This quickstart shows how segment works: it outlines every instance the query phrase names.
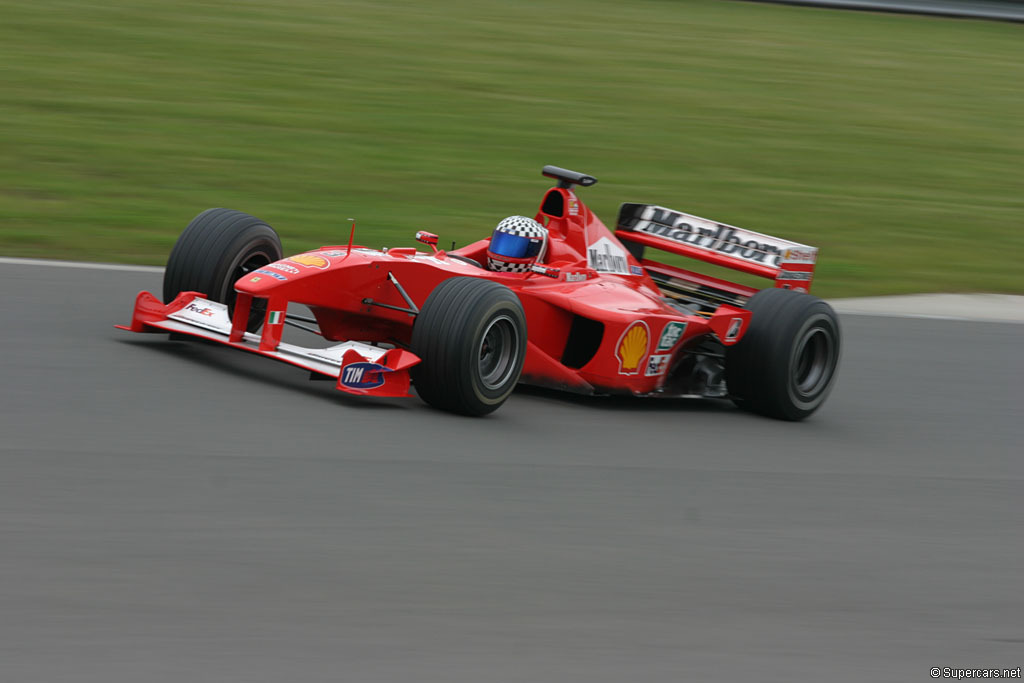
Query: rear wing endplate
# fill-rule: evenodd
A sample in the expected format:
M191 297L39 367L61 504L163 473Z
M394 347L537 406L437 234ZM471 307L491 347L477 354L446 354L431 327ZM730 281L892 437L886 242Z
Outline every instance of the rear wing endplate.
M636 258L641 258L644 247L651 247L774 280L775 287L803 291L810 290L817 256L817 248L725 224L655 205L626 203L621 206L615 233Z

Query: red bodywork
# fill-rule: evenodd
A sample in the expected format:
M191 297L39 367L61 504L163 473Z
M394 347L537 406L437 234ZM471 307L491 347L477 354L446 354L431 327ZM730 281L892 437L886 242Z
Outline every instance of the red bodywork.
M528 273L494 273L457 257L485 263L488 238L449 253L402 248L379 250L356 246L327 246L275 262L236 281L237 300L229 332L226 323L203 330L198 320L207 301L185 292L167 305L145 292L138 296L131 331L168 331L208 338L337 378L337 388L350 393L392 396L408 394L408 369L420 361L409 349L415 314L438 284L449 277L483 278L508 286L521 300L527 320L528 346L520 382L582 393L623 393L672 396L692 394L692 390L671 380L687 355L703 340L711 339L727 347L741 340L751 317L741 303L757 290L635 256L643 253L637 246L650 246L775 279L777 286L793 286L780 278L781 267L746 262L625 228L613 234L568 187L560 186L548 190L534 218L549 230L549 243L543 264ZM337 343L355 339L366 344L318 356L313 349L296 356L281 340L284 317L295 303L310 308L324 339ZM253 296L268 300L267 314L259 337L244 331ZM664 284L683 283L694 292L715 292L714 297L674 297ZM358 368L374 374L371 380L345 378ZM803 284L809 287L814 259L808 266L791 266L806 271ZM175 313L190 315L189 320L174 320ZM378 348L369 356L367 343Z

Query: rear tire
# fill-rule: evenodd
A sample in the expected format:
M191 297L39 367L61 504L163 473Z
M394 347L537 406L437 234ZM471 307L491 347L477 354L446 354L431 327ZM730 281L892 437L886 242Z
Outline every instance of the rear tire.
M442 282L431 293L418 315L414 324L410 350L421 358L421 362L409 371L420 398L433 407L465 415L480 416L494 411L508 398L518 381L525 357L527 337L526 321L522 305L514 293L505 286L486 280L468 277L455 277Z
M830 305L814 296L783 289L766 289L755 294L744 307L753 313L749 328L738 344L727 348L725 368L727 386L733 402L739 407L767 416L794 421L806 418L823 404L834 384L840 353L840 330L838 318Z
M168 303L183 291L196 291L204 293L208 299L227 304L232 311L236 296L234 284L237 280L252 271L282 258L283 253L280 239L274 229L256 217L238 211L222 208L214 208L205 211L194 218L180 236L171 252L166 267L163 285L164 302ZM254 299L247 330L256 331L262 323L266 305L263 300Z

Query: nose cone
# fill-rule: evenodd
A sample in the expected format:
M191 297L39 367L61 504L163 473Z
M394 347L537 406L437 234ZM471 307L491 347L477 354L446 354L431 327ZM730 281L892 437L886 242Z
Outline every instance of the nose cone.
M269 290L275 290L287 285L308 279L341 268L343 264L351 265L361 260L358 253L349 254L347 249L336 247L324 247L320 249L298 254L264 266L240 278L235 284L235 291L262 296Z
M267 290L275 288L301 276L302 268L291 260L298 257L289 257L291 258L269 264L251 272L238 280L235 284L236 291L257 295ZM313 256L305 254L299 256ZM317 257L325 261L322 257Z

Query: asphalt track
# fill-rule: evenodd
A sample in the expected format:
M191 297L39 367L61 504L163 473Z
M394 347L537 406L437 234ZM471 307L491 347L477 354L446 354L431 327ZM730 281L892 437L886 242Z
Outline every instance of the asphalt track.
M294 368L222 348L118 331L138 289L159 290L159 273L38 267L1 263L3 408L0 420L0 682L350 681L482 682L497 681L924 681L931 667L1017 667L1024 664L1024 467L1022 435L1024 325L844 315L845 346L839 384L826 406L807 423L789 424L749 416L724 403L581 398L522 389L495 415L480 420L434 412L416 400L352 400Z

